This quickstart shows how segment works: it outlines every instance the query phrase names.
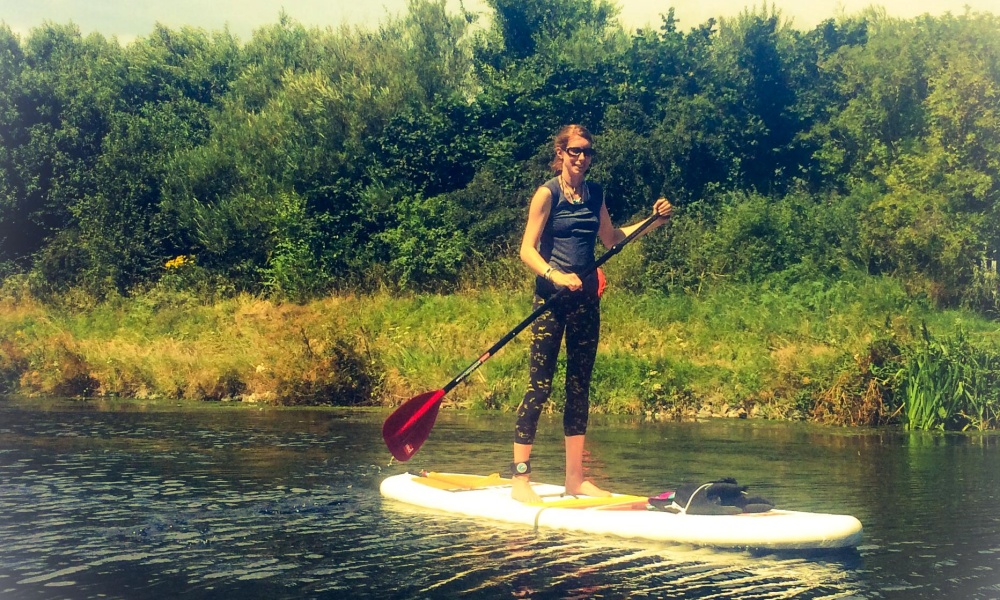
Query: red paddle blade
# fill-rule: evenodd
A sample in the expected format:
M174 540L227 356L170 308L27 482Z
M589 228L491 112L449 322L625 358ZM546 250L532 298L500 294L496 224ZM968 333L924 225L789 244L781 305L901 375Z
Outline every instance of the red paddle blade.
M410 459L419 449L429 436L435 422L445 391L441 389L416 396L407 401L394 411L385 421L382 428L383 438L392 455L399 461L404 462Z

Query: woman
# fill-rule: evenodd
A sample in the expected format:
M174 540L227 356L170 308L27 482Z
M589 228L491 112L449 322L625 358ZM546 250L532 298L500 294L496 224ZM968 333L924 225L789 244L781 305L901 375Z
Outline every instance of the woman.
M586 272L593 264L596 236L610 249L640 225L616 228L612 225L600 186L585 179L594 156L593 137L582 125L567 125L554 138L555 155L552 166L556 176L537 189L532 198L520 249L520 259L537 275L534 301L536 308L562 286L571 291L532 323L529 385L518 411L513 452L512 475L512 497L522 502L539 502L539 498L530 485L530 455L541 410L550 395L560 346L565 335L567 362L564 426L566 461L565 490L567 494L606 496L611 494L584 480L582 460L589 409L589 387L599 339L600 315L597 274L592 274L581 280L578 274ZM667 222L672 206L662 197L654 203L653 210L660 218L642 233L647 233Z

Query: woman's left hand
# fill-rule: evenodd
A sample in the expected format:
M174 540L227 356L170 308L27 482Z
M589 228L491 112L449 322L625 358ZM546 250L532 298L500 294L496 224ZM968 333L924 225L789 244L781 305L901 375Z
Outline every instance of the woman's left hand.
M660 220L665 220L669 218L672 212L673 207L667 199L661 197L653 204L653 212L657 215Z

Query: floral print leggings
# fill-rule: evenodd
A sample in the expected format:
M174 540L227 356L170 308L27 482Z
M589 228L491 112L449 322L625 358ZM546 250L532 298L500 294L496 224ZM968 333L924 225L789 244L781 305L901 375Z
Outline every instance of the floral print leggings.
M529 385L517 413L514 441L519 444L533 444L538 422L543 406L550 396L560 348L564 335L566 342L566 399L563 422L565 436L585 435L588 423L590 383L597 352L600 329L600 301L596 294L579 292L566 295L549 310L542 313L532 324ZM533 307L539 307L544 300L536 295Z

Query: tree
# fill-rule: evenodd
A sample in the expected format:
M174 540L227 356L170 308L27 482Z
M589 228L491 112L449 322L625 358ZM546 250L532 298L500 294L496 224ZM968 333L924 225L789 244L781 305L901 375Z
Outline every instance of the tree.
M106 114L116 90L105 86L119 63L114 47L96 35L84 40L75 26L47 25L31 32L25 46L22 67L13 85L18 89L16 122L12 128L14 144L7 148L20 185L11 195L19 197L27 222L23 224L33 228L37 233L35 245L23 248L21 252L30 252L38 248L49 235L71 224L70 206L91 187L90 168L95 161L106 126Z
M0 25L0 277L15 268L3 263L24 263L27 255L36 247L40 236L30 217L31 211L23 199L26 185L22 175L31 175L19 166L15 149L23 144L27 135L20 113L21 95L19 83L24 66L24 55L19 40L6 25Z
M763 8L758 12L745 12L735 19L724 19L720 22L718 38L712 46L713 81L705 87L706 95L719 105L722 114L731 119L732 129L724 133L739 165L738 180L732 183L742 189L781 193L788 175L798 173L798 154L791 151L793 142L799 131L800 120L793 110L797 102L798 82L793 80L791 63L798 40L796 35L778 13Z
M831 101L829 121L818 125L821 148L817 154L825 176L842 177L848 184L873 181L884 177L892 163L922 135L925 122L923 102L927 89L927 74L924 63L927 52L928 42L921 28L914 23L892 20L879 13L866 14L868 38L863 46L843 46L822 68L829 71L836 82L837 99Z

